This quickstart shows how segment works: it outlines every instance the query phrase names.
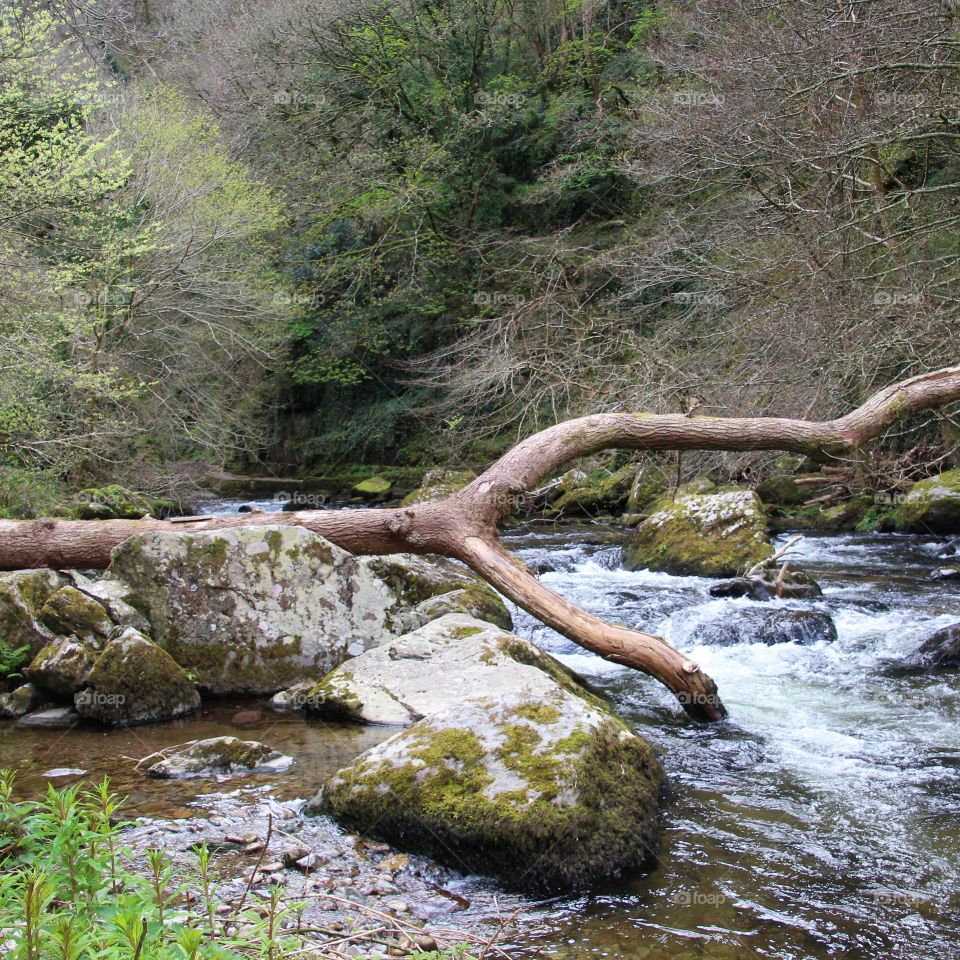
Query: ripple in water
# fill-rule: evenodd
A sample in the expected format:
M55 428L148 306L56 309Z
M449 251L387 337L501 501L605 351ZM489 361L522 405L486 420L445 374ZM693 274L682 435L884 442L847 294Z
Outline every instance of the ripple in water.
M812 602L772 601L787 608L829 612L839 632L835 643L714 646L689 644L692 628L741 607L769 606L745 600L723 601L709 597L710 580L609 568L610 552L554 537L543 547L525 538L518 552L530 566L544 568L559 553L564 560L541 578L547 586L603 618L660 634L698 660L717 683L732 716L723 726L694 726L661 687L646 677L596 658L514 608L517 631L549 650L611 696L622 713L663 750L672 783L659 865L649 876L564 905L550 906L561 933L535 942L545 956L715 957L848 958L960 956L960 680L955 672L896 678L884 674L885 665L912 650L926 633L960 618L960 589L927 580L937 547L916 537L876 536L806 537L791 555L792 562L820 580L825 595Z

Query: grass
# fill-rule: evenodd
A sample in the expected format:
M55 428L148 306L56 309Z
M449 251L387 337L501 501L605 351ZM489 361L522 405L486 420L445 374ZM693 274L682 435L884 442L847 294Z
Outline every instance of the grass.
M159 848L139 856L140 873L131 868L138 856L121 845L124 823L118 816L122 801L111 793L107 779L95 787L81 784L57 791L51 784L43 800L19 801L14 798L14 774L0 770L0 954L9 960L283 960L287 958L346 958L344 935L302 925L303 904L288 898L279 884L269 888L267 898L228 904L218 901L209 850L201 844L194 863L176 863ZM404 948L402 923L390 930L380 922L375 935L387 946L366 956L405 956L420 960L468 960L468 946L428 952ZM353 944L365 942L355 933L349 939Z

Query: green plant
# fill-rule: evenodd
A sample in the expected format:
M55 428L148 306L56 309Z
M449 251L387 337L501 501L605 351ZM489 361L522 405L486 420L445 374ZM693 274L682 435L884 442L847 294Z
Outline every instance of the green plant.
M0 638L0 680L19 676L18 669L25 663L30 647L26 645L14 649L5 639Z
M209 851L204 843L196 848L196 862L178 863L158 848L147 851L145 869L139 874L133 866L143 859L121 845L122 832L128 824L117 818L122 801L110 791L108 779L93 787L83 783L58 791L51 785L42 800L24 801L14 799L15 775L9 770L0 771L0 936L7 960L278 960L296 955L305 958L325 956L322 942L306 937L300 919L304 904L285 897L282 885L273 886L263 906L226 906L219 900ZM467 960L466 945L448 951L408 954L421 960Z

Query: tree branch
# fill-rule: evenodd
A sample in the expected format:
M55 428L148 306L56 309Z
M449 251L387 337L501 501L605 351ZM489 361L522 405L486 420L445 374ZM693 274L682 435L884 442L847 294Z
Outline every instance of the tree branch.
M460 559L505 595L552 628L604 658L646 672L668 686L692 717L714 720L726 715L713 681L690 660L656 637L600 621L547 589L498 543L496 522L512 510L517 497L568 462L610 448L653 450L786 450L822 458L853 452L902 417L960 399L960 365L906 379L878 392L857 409L838 419L823 422L778 418L718 418L618 413L593 415L558 424L522 441L468 486L444 501L396 509L304 511L274 515L248 514L185 523L155 520L75 521L0 521L0 569L53 568L106 568L113 549L129 537L146 531L191 529L200 533L244 526L296 525L305 527L355 554L438 554Z

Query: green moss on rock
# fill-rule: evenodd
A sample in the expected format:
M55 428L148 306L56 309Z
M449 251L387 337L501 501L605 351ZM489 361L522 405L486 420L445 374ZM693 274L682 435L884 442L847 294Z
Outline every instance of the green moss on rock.
M651 856L657 841L657 814L663 774L652 747L607 712L597 713L583 701L560 690L547 717L517 710L523 703L477 699L420 722L369 751L332 778L308 807L308 812L327 812L344 824L435 857L462 869L495 874L516 887L539 889L576 888L641 867Z
M552 510L562 515L582 515L591 516L603 513L620 513L627 502L637 473L637 464L629 464L616 470L597 468L588 472L578 471L566 484L564 491L552 504Z
M766 521L762 505L754 492L748 489L729 487L708 493L694 492L689 486L681 489L675 499L667 496L657 501L650 516L637 527L624 553L628 569L650 569L678 575L717 577L736 576L755 564L769 559L774 552L766 531Z
M960 469L954 469L915 484L895 512L894 521L897 529L904 532L946 534L960 534Z
M106 638L114 626L104 606L73 586L64 586L50 597L39 611L39 617L42 622L56 633L66 635L73 634L92 642L96 638Z
M73 697L77 713L86 718L110 725L149 723L184 715L198 709L200 697L184 671L167 653L133 628L128 628L118 637L108 643L90 671L84 688Z
M471 471L464 471L441 469L428 471L424 476L420 486L401 500L401 506L405 507L425 503L436 502L445 499L466 486L476 478L476 474Z
M362 497L365 499L378 499L386 497L392 489L392 481L382 476L377 475L360 481L353 486L352 491L354 495Z
M28 570L0 575L0 638L12 649L28 648L27 657L31 658L54 639L54 633L38 619L38 614L45 603L65 582L64 576L52 570Z

